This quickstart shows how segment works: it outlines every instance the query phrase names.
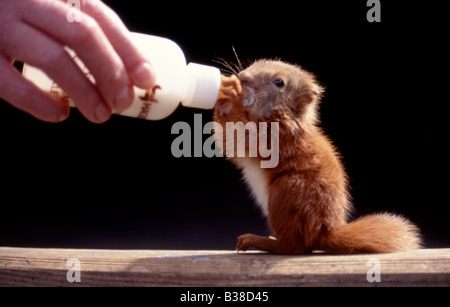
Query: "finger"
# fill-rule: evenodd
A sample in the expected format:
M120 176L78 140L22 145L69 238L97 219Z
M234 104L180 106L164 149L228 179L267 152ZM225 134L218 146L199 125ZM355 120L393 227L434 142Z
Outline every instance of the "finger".
M87 119L95 123L100 123L106 121L111 115L111 111L103 100L96 87L92 82L88 80L84 74L75 63L59 43L41 33L41 32L25 24L19 24L14 27L5 47L7 53L13 54L18 61L24 62L41 69L65 91L72 99L79 110Z
M155 84L155 80L151 64L133 42L130 37L130 33L117 14L110 8L100 1L84 1L82 6L84 12L93 17L98 23L121 58L126 67L127 70L131 77L134 84L138 87L145 89L153 88Z
M13 67L10 64L6 58L0 55L0 71L2 72L0 75L0 97L17 108L28 113L41 120L48 122L60 122L68 117L70 108L68 104L42 91L29 81L23 78L19 72Z
M129 107L134 97L131 80L129 79L127 71L122 61L96 21L88 15L80 11L81 17L80 22L69 22L67 18L68 6L62 2L56 1L44 1L29 10L23 12L23 17L26 22L52 37L56 40L72 48L87 67L95 79L100 93L111 109L115 109L118 113Z

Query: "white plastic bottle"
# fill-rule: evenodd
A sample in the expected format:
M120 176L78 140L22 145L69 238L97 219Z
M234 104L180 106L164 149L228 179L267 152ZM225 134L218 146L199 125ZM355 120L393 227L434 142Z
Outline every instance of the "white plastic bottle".
M183 52L177 44L166 38L132 32L132 40L152 64L156 80L154 88L146 91L135 87L135 98L131 106L119 114L127 116L152 120L162 119L168 116L176 109L180 102L187 107L206 109L212 109L216 102L221 82L220 70L214 67L192 63L186 66L186 60ZM22 74L43 90L62 99L69 101L73 105L70 99L59 86L42 71L25 63ZM73 51L67 48L68 51L80 67L93 82L93 79L86 67Z

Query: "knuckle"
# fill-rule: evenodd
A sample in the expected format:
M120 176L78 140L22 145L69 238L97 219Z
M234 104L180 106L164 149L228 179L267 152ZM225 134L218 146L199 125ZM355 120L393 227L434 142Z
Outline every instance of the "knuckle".
M45 66L45 69L50 72L54 72L59 70L67 65L67 61L69 60L69 56L63 48L55 48L50 51L49 51L44 54L46 55L41 58L42 62L41 66Z
M71 39L74 43L79 44L86 44L92 42L95 38L96 35L99 31L99 26L95 20L89 16L85 15L82 22L75 24L76 28L73 33Z

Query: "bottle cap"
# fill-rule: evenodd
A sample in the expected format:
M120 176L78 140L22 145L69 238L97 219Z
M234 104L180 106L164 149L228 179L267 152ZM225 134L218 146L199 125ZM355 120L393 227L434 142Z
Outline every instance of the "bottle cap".
M215 67L191 63L187 67L187 79L190 89L185 99L181 102L185 106L204 109L211 109L215 106L219 92L221 83L221 77L220 70Z

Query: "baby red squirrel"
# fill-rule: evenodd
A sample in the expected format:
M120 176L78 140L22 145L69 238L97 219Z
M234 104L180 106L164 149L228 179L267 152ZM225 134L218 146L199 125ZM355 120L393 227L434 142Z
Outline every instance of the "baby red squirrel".
M245 124L249 122L279 122L279 164L273 168L261 168L259 163L263 158L259 155L255 157L227 157L242 171L243 175L264 215L268 218L268 223L274 237L265 237L252 234L245 234L240 236L236 247L237 251L256 249L278 254L303 254L318 250L336 253L357 253L370 252L377 253L403 251L421 248L421 241L418 228L405 218L389 213L368 215L348 223L349 213L352 206L349 199L347 176L335 147L318 125L318 116L317 111L323 89L317 82L314 75L297 66L278 61L266 60L259 60L235 76L223 78L222 87L214 113L214 120L226 131L225 126L227 122L241 122ZM227 137L225 133L216 143L225 151L227 144ZM244 140L237 140L235 135L231 136L235 142L245 142L248 151L248 137Z

